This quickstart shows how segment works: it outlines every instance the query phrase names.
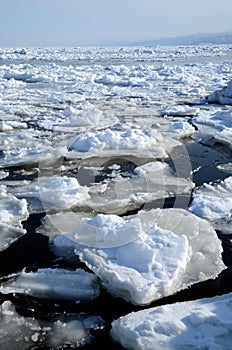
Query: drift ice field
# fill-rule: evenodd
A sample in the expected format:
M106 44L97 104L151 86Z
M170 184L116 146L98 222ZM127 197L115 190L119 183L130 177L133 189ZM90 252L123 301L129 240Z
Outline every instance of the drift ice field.
M0 48L0 238L0 302L0 348L4 350L21 349L94 349L98 348L140 350L193 350L230 350L232 327L231 249L232 227L232 45L202 46L150 47L134 46L58 48Z

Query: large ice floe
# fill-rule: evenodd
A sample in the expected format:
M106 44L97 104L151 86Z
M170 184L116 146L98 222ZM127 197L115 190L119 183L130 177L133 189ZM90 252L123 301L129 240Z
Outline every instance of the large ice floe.
M62 315L38 320L31 316L23 316L10 301L5 301L0 307L0 348L6 350L30 349L45 345L51 348L61 348L61 346L79 347L89 343L95 338L91 335L91 331L97 330L103 326L104 322L99 316L86 314L82 313L78 314L71 314L67 313Z
M70 233L56 237L53 243L53 250L58 256L69 257L75 253L101 280L104 287L111 293L132 303L140 305L146 305L165 296L173 294L180 290L184 289L195 283L217 277L220 272L226 268L221 257L222 249L221 244L212 226L206 221L183 209L154 209L150 211L141 211L136 215L123 218L113 214L109 215L99 214L92 218L83 218L79 226Z
M16 293L28 295L39 298L54 300L72 300L78 303L85 301L89 301L97 297L100 293L99 287L97 281L97 276L92 273L87 272L80 268L74 271L58 268L54 269L50 268L44 268L34 272L27 272L23 271L19 274L11 277L8 282L1 283L0 292L4 294L12 293Z
M164 144L164 139L160 132L154 129L146 129L129 127L125 128L119 127L114 129L107 128L109 129L99 131L82 133L71 140L68 146L68 152L66 156L68 159L77 158L86 159L84 158L99 157L126 156L133 154L134 157L160 159L167 157L169 151L170 151L176 146L180 145L180 142L170 137Z
M227 84L227 85L222 88L218 90L213 91L212 93L206 96L206 100L211 103L216 103L228 105L232 105L232 80L230 80Z
M1 184L0 189L0 231L1 231L0 236L0 250L7 248L13 241L26 232L26 231L23 227L22 222L28 218L29 214L27 201L24 198L20 199L17 198L7 191L7 187Z
M124 348L131 350L190 350L202 350L206 349L215 350L227 350L231 348L232 320L231 322L232 293L226 295L185 302L181 302L170 305L165 305L131 313L112 322L111 335L115 341L119 342Z

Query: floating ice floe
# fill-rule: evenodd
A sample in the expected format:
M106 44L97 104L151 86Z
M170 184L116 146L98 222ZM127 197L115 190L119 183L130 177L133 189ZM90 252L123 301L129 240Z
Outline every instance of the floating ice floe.
M33 148L24 147L20 149L15 150L3 151L3 158L0 159L0 167L4 168L5 167L13 167L35 165L51 166L56 163L66 155L67 149L65 146L59 147L49 146L42 146L38 147L31 147Z
M92 273L87 272L80 268L74 271L59 268L55 269L50 268L43 269L33 272L27 272L23 271L19 274L10 278L9 281L1 283L0 292L4 294L15 293L24 294L39 298L55 300L71 300L77 303L91 300L97 297L100 293L99 287L97 281L97 276Z
M0 131L5 132L11 131L15 129L25 129L27 128L27 124L22 122L17 121L13 121L14 120L10 121L0 121Z
M198 132L196 135L197 138L200 138L200 141L210 146L214 146L214 145L219 143L225 147L231 150L232 140L232 126L231 122L232 114L232 109L222 110L216 110L215 107L212 111L212 109L199 112L193 119L193 123L197 126Z
M232 80L230 80L227 85L221 89L217 90L213 92L204 98L209 102L212 103L217 103L227 105L232 105Z
M161 159L167 156L167 152L171 150L176 146L181 145L178 141L171 138L165 140L159 132L153 129L146 130L137 128L128 128L126 130L118 129L120 128L101 130L103 131L89 132L81 134L71 140L68 147L68 152L66 157L69 159L76 158L104 157L121 156L131 155L144 158L150 157L156 159Z
M193 107L185 105L176 105L174 106L163 109L159 111L160 115L165 116L165 115L170 116L182 116L184 117L189 116L193 116L200 111L199 107Z
M4 78L8 80L12 79L15 80L21 81L25 83L29 83L48 82L52 80L47 76L44 75L46 74L41 74L37 68L32 66L33 65L28 65L26 66L22 64L19 64L13 68L7 69L3 77Z
M77 133L91 130L100 129L111 127L119 123L119 120L110 113L103 113L100 109L89 103L87 102L80 104L75 104L65 107L64 111L62 116L47 118L43 120L38 121L38 125L48 130L59 131L71 133Z
M84 206L86 202L90 197L87 186L81 186L76 178L72 177L62 176L53 176L41 176L37 179L33 181L28 185L18 187L13 189L14 194L19 198L26 198L29 202L33 202L31 210L35 212L41 211L58 211L68 209L72 207L78 206Z
M3 151L0 160L0 168L11 167L28 166L37 165L41 162L44 166L47 164L52 166L60 159L65 156L67 151L67 147L62 143L58 142L57 144L52 143L49 136L50 136L48 132L42 132L38 130L27 129L25 130L15 130L11 132L6 132L1 134L0 145Z
M232 325L231 316L232 294L230 294L186 302L181 302L173 304L156 307L131 313L113 321L110 333L113 339L122 345L124 348L132 350L178 350L183 349L201 350L205 349L224 350L230 349L231 345L231 339Z
M70 211L66 211L64 212L58 212L53 214L47 213L43 219L41 221L41 225L37 228L36 232L44 235L48 236L51 241L57 236L71 232L75 227L79 226L82 218L89 218L93 216L94 216L93 212L82 212L84 211L76 212Z
M57 316L49 319L38 320L33 317L25 317L18 312L10 301L5 301L0 307L0 345L1 349L8 349L12 350L37 348L37 346L46 346L54 348L64 346L78 347L90 343L94 338L90 333L94 330L101 329L104 325L103 320L98 316L87 315L83 313L77 314L66 314L61 316Z
M189 137L190 137L196 132L196 128L191 124L187 118L181 117L165 117L155 116L149 117L150 116L146 117L146 125L153 129L155 129L159 132L160 132L163 137L164 140L171 138L179 140ZM137 117L135 120L135 125L139 125L144 126L145 119L144 115L141 117Z
M0 171L0 180L4 179L4 178L8 177L9 173L9 172L4 171Z
M184 178L175 174L168 164L157 161L155 162L149 162L139 166L135 167L132 174L128 174L128 176L117 175L117 171L111 173L112 178L104 181L89 188L89 193L91 197L88 203L89 207L99 212L106 213L113 213L122 214L129 210L135 209L139 207L143 204L159 198L164 198L172 196L185 195L191 195L191 192L194 187L194 184L189 177Z
M74 252L101 280L103 285L109 292L134 304L145 305L151 302L186 288L195 283L217 277L220 272L226 268L221 258L222 246L213 227L206 221L182 209L156 209L149 211L141 211L136 215L123 218L116 215L109 215L99 214L92 218L82 220L80 225L69 234L54 238L53 249L58 256L72 256Z
M232 164L230 161L229 163L221 164L218 165L217 168L222 171L227 173L232 174Z
M223 232L227 223L231 228L232 210L232 176L230 176L223 181L217 182L213 184L205 184L198 188L196 188L193 194L193 200L190 205L189 210L199 217L209 220L217 229L224 228Z
M29 216L28 207L26 199L18 199L14 196L11 193L7 192L7 187L1 184L0 189L0 221L1 219L0 226L0 250L7 248L13 241L26 232L22 225L22 221L26 220Z
M164 139L168 136L178 140L183 138L190 137L196 132L196 130L193 125L192 125L186 120L173 119L168 121L164 127L164 124L163 124L159 131L160 131L164 138Z

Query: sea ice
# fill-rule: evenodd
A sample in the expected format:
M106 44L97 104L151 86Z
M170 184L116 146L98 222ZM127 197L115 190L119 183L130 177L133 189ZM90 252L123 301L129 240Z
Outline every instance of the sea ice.
M54 269L50 268L43 269L33 272L27 272L23 271L19 274L15 276L9 276L12 277L8 281L1 283L0 292L4 294L13 293L25 294L39 298L58 300L72 300L78 303L85 301L89 301L97 297L100 293L96 275L92 273L87 272L80 268L75 270L75 271L58 268Z
M8 120L10 121L0 121L0 131L2 132L6 132L11 131L15 129L25 129L27 128L27 124L22 122L11 120L12 121Z
M149 211L141 211L133 216L122 218L112 214L110 215L98 214L95 218L83 219L80 225L69 234L54 238L54 252L63 256L71 256L74 250L78 256L101 280L103 285L109 292L134 304L145 305L165 296L170 295L195 283L216 277L222 270L226 268L221 259L222 247L212 226L206 221L182 209L156 209ZM123 234L124 230L128 234Z
M217 168L222 171L227 173L232 174L232 162L228 162L230 163L220 164L218 165Z
M149 157L156 159L161 159L167 156L167 152L176 146L181 144L179 142L171 138L165 140L159 132L153 129L145 130L138 128L133 128L127 127L127 129L122 129L118 128L92 132L87 132L79 135L71 140L68 148L67 159L76 158L106 157L131 155L144 158Z
M227 85L220 89L212 92L212 93L205 97L206 100L211 103L216 103L228 105L232 105L232 80L230 80L227 84Z
M117 171L111 173L112 178L104 180L103 183L95 184L89 188L89 193L91 198L88 202L89 207L99 212L106 213L114 213L121 214L133 209L137 208L144 204L156 199L170 197L168 196L189 195L190 197L194 184L189 177L184 178L176 175L169 165L163 162L156 161L154 162L149 162L142 165L138 165L133 171L133 173L126 176L117 175Z
M1 233L0 250L4 249L18 237L26 232L23 228L22 221L26 220L29 216L28 205L26 199L18 199L7 191L7 187L1 184L0 189L0 212L1 224L0 222Z
M134 350L188 350L186 349L199 350L209 349L212 350L227 350L231 348L232 321L231 320L232 294L230 294L197 300L166 305L130 313L113 321L110 333L113 339L118 342L127 349Z
M43 210L48 211L58 211L71 208L77 206L84 206L86 202L89 198L88 188L85 186L81 186L76 178L72 177L62 176L57 176L42 176L37 179L33 181L28 185L19 187L14 189L14 193L17 197L21 198L25 198L29 201L37 200L39 202L33 203L31 211L39 211Z
M217 145L219 143L226 148L231 149L232 141L231 143L232 135L232 129L231 125L232 111L230 108L223 110L225 109L219 110L214 108L209 111L202 111L198 113L193 118L193 124L197 126L198 130L196 134L196 138L200 139L200 141L210 146Z
M57 236L68 233L74 229L75 227L79 226L82 218L89 218L93 216L93 212L84 212L80 211L76 212L70 211L66 211L64 212L60 212L52 214L47 213L43 219L41 221L41 225L37 228L36 232L44 235L48 236L51 241Z
M197 113L198 113L200 109L197 107L193 107L185 105L175 105L171 107L169 107L159 111L160 115L165 116L182 116L184 117L189 116L193 116Z
M42 119L38 121L38 125L43 128L50 130L71 133L77 133L101 129L114 126L114 125L119 123L119 119L109 113L103 113L100 109L89 103L85 102L86 103L75 104L69 105L64 108L63 115L59 116Z
M48 146L42 146L38 147L34 146L30 147L26 147L26 140L24 146L25 147L12 150L6 150L3 152L4 156L0 161L0 167L4 168L5 167L13 167L44 164L43 166L47 165L52 166L52 164L57 164L58 160L63 158L67 152L67 148L64 146L60 147Z
M18 312L10 301L5 301L0 307L0 348L6 350L31 349L38 346L43 346L45 345L53 348L56 347L66 346L77 347L90 343L94 337L90 335L90 331L102 328L104 324L102 319L98 316L87 315L83 313L77 314L67 314L50 318L51 319L38 320L33 317L25 317Z
M0 180L4 179L4 178L8 177L9 173L9 172L4 171L0 171Z
M42 160L44 164L49 163L51 166L56 163L59 159L64 157L67 151L67 147L62 143L58 142L55 145L51 140L51 136L48 131L44 132L38 130L30 129L26 129L24 130L16 130L9 132L1 133L0 145L3 151L2 156L0 160L0 168L9 167L13 167L33 165L38 165Z
M27 219L29 215L28 206L26 199L18 199L7 191L7 187L4 185L0 185L0 216L1 220L0 225L0 229L1 233L0 238L0 251L5 249L15 240L22 235L26 233L26 231L23 227L22 222Z
M223 181L218 182L211 184L206 183L200 187L195 189L193 196L193 200L189 208L189 210L198 216L206 219L212 222L216 222L224 219L228 220L232 218L232 176L229 176Z

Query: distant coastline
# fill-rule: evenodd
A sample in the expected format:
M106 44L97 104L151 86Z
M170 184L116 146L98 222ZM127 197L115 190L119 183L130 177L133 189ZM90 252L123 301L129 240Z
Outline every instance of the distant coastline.
M210 44L214 45L214 44L218 45L227 44L232 44L232 32L223 32L221 33L201 33L183 36L170 37L166 37L153 40L136 42L137 43L133 43L133 45L144 46L150 46L161 45L165 46L184 45L199 45Z
M189 35L177 36L167 37L163 37L152 40L127 41L123 42L122 41L118 42L104 43L103 46L162 46L177 46L184 45L182 46L197 45L232 45L232 30L231 32L209 33L198 33Z

